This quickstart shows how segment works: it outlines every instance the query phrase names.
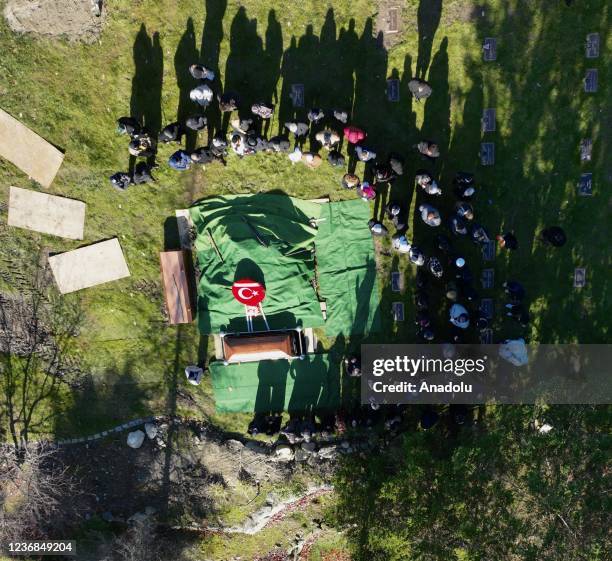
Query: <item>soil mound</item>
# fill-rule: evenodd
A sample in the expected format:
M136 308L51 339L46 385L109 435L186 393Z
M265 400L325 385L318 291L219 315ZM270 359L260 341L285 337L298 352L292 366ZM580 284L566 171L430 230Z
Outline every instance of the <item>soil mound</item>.
M101 31L105 14L102 0L8 0L4 10L4 15L9 26L16 33L32 33L40 35L65 38L72 41L81 41L87 43L92 43L96 41Z

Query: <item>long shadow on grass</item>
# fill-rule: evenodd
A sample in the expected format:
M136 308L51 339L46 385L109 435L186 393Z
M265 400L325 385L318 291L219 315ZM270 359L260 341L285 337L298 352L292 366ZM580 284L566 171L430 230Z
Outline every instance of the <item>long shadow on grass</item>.
M431 55L434 37L440 22L443 0L420 0L417 14L418 24L419 45L417 62L416 67L416 76L421 79L424 79L431 59Z
M223 25L223 20L227 6L227 0L205 0L205 6L206 14L203 29L199 60L205 66L215 73L215 78L212 85L213 91L218 92L222 90L219 62L221 44L224 38ZM221 128L221 115L217 103L212 103L207 110L208 127L209 141Z
M161 101L163 76L163 51L161 46L159 34L155 32L151 38L144 24L142 24L133 44L133 57L135 68L132 84L132 89L130 105L130 114L135 117L156 139L162 124ZM130 156L129 165L130 173L132 173L135 163L135 158ZM153 155L147 162L152 165L156 160Z
M177 121L183 125L188 117L199 112L198 105L190 100L190 91L197 85L196 81L191 75L189 71L189 66L198 60L199 54L196 48L195 33L193 18L187 20L186 28L180 40L175 53L174 61L177 83L179 90L179 100L177 110ZM185 144L187 152L195 149L197 141L197 132L186 128L185 133Z

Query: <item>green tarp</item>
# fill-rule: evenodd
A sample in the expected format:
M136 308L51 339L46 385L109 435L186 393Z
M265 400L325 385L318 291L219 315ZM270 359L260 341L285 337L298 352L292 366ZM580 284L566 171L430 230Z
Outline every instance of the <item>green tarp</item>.
M360 200L319 204L292 198L280 193L215 197L203 200L192 207L190 212L196 231L195 251L201 275L198 290L198 321L201 332L207 334L222 331L246 331L245 309L232 296L231 287L234 280L249 278L263 283L267 289L263 307L271 329L323 326L324 321L313 285L315 274L315 247L319 296L327 302L326 334L330 336L363 334L380 329L378 286L373 242L367 224L370 214L369 205ZM266 329L262 319L256 317L254 324L255 331ZM313 227L315 219L319 229Z
M317 260L317 271L319 286L319 295L327 302L327 318L325 326L327 336L350 335L357 335L380 330L379 301L379 290L377 278L374 245L367 223L370 217L370 207L360 199L330 203L322 206L319 222L319 229L315 241Z
M245 308L232 297L231 287L234 280L246 278L261 282L266 286L266 297L263 307L271 329L294 328L298 323L306 327L315 327L324 324L319 302L312 284L314 277L314 240L317 230L311 225L311 219L317 219L321 211L321 205L278 194L256 194L208 198L193 206L189 211L197 233L195 249L201 276L198 289L198 321L201 332L207 334L221 331L246 331ZM265 330L262 318L255 318L254 330ZM258 240L258 236L266 243L266 248Z
M211 362L210 367L213 390L217 412L279 412L283 410L301 412L337 408L340 403L340 364L325 354L309 355L303 360L265 360L258 362L225 365L221 362Z

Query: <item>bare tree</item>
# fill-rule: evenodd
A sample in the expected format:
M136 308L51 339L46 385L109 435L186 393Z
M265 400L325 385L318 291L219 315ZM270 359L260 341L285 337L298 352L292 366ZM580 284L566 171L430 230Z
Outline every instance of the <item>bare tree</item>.
M74 299L62 297L49 290L44 270L37 266L27 286L20 289L20 293L0 296L0 369L2 393L0 404L0 413L6 415L11 439L15 448L26 446L32 433L40 429L48 419L41 412L41 405L56 392L66 369L66 350L78 328L81 316L79 308Z
M68 499L75 505L78 491L77 481L69 473L66 467L58 459L56 449L44 444L28 445L18 448L4 443L0 448L0 539L2 543L23 539L45 539L49 532L58 527L66 520L65 505Z

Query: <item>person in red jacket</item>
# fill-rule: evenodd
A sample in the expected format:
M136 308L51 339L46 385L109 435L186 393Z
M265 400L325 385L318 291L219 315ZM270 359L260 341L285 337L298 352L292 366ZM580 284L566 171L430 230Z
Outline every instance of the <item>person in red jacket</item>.
M352 144L356 144L360 142L365 139L367 135L364 131L357 127L351 125L344 128L343 132L345 137L348 142Z

